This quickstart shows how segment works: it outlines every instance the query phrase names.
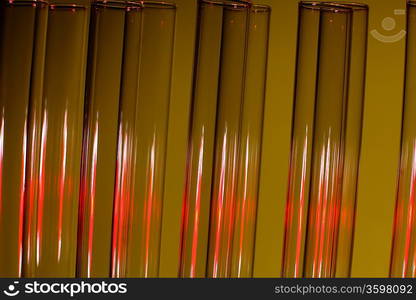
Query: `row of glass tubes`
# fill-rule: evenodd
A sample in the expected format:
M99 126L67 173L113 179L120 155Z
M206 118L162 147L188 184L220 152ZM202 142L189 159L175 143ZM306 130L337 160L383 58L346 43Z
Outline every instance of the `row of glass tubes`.
M30 0L1 1L0 23L0 277L158 277L164 181L175 24L175 4L151 1L86 1L59 3ZM252 277L253 268L268 47L270 8L247 1L221 1L199 0L198 19L188 152L185 180L180 251L179 277ZM368 10L366 5L350 3L300 2L299 7L299 22L295 96L282 275L286 277L346 277L350 275L365 82ZM413 195L416 127L412 124L414 90L412 86L416 70L415 47L416 9L411 1L408 7L408 30L405 109L402 152L391 272L391 276L416 276Z

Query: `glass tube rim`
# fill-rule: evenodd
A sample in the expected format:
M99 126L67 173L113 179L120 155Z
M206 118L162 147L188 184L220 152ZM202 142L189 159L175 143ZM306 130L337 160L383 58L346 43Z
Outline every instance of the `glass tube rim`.
M339 7L346 8L350 9L354 11L368 11L369 9L369 5L363 3L355 2L349 2L331 1L325 1L321 2L321 5L326 5L335 7Z
M235 9L246 9L253 6L252 5L251 2L247 1L238 1L232 0L234 1L220 0L200 0L200 3L210 5L216 6L220 6Z
M145 0L143 1L130 1L127 3L133 3L140 4L142 8L148 8L167 9L176 9L176 4L170 2L162 1L156 1L150 0L152 1Z
M62 10L69 9L67 10L76 9L81 10L86 9L88 8L84 5L72 3L63 3L59 2L57 3L49 4L49 9L52 10L58 9Z
M108 8L120 9L124 9L128 6L131 5L129 1L110 0L109 1L105 0L95 0L92 4L93 7ZM136 5L140 6L139 4Z
M253 4L251 8L251 11L257 13L270 13L272 9L271 6L263 4Z
M95 0L92 4L92 6L99 7L113 8L120 9L128 8L129 9L142 9L146 8L167 9L176 9L176 5L173 3L162 1L143 1L125 0L127 1L119 0Z
M308 1L303 1L299 2L299 7L302 9L307 9L319 11L324 11L334 13L350 13L354 10L353 9L347 6L342 6L334 4L327 4L328 2Z
M33 5L46 6L50 3L49 2L44 0L9 0L7 1L2 1L0 2L2 5L11 6L24 6L28 5L33 6Z

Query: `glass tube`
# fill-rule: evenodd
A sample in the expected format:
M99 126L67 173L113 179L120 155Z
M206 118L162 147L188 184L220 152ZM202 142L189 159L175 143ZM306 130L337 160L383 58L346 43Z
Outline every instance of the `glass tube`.
M250 18L248 36L245 78L244 101L242 109L239 150L236 197L235 202L235 215L233 239L231 258L231 277L252 277L253 273L256 223L260 170L265 94L268 50L269 29L270 7L261 5L253 5L250 11Z
M209 214L211 191L212 169L214 153L215 122L216 118L218 87L218 79L220 67L223 16L224 4L211 1L199 1L198 16L198 33L195 66L191 123L189 137L189 147L187 160L186 181L184 196L182 223L182 238L179 277L205 277L208 240Z
M361 147L363 117L364 99L365 93L367 45L368 19L368 7L362 4L337 2L331 5L342 5L351 9L352 11L350 27L350 40L347 95L346 112L344 128L344 150L342 184L341 205L339 219L338 237L335 267L335 277L350 277L351 271L352 254L357 192L358 178Z
M66 4L49 4L44 69L39 72L40 76L34 80L35 91L31 96L31 109L29 127L26 212L25 245L23 268L25 277L75 277L76 255L77 224L82 136L85 67L87 39L88 7L70 2Z
M311 4L299 3L298 41L296 74L295 93L295 100L293 116L291 153L290 162L289 183L287 199L285 233L284 254L282 266L282 277L303 277L303 264L309 196L311 165L312 143L314 127L314 113L315 107L317 58L318 54L319 30L320 11L318 7L314 8Z
M357 180L360 152L367 38L366 34L368 9L366 5L351 3L337 3L301 2L299 10L300 14L295 102L286 219L285 243L282 276L287 277L320 277L349 276L350 269Z
M405 78L404 99L401 150L401 158L399 168L396 207L394 223L393 242L390 272L390 276L395 277L416 277L416 262L415 215L416 149L416 126L414 121L416 112L416 102L414 101L416 94L415 84L416 78L416 57L413 52L416 51L416 1L409 1L407 7L407 36L406 57Z
M144 7L129 7L126 16L125 38L121 90L121 102L119 128L115 201L113 226L112 263L112 277L158 277L161 228L161 219L164 183L164 178L171 78L174 30L175 26L175 6L167 3L139 1Z
M110 273L110 268L112 220L116 159L120 86L123 45L126 5L125 1L100 1L93 2L91 10L87 80L85 118L82 165L78 235L77 276L82 277L108 277Z
M33 61L37 59L34 53L42 42L42 35L45 29L42 25L45 20L46 3L41 1L0 1L0 108L1 112L0 135L0 269L0 277L21 277L23 243L24 203L26 159L27 131L30 85L32 75Z
M266 73L270 8L262 5L251 6L249 2L225 1L200 1L199 10L199 25L195 66L193 100L186 179L183 208L181 258L179 276L184 277L229 277L252 277L256 213L257 203ZM211 205L211 224L209 224L210 207ZM207 245L209 249L207 266Z
M207 256L209 224L209 214L211 199L212 176L214 160L214 152L218 95L223 85L219 79L221 70L225 62L223 44L237 44L236 48L242 44L237 40L229 41L224 38L226 30L230 25L233 15L239 15L244 14L245 19L249 8L248 4L237 1L217 1L201 0L199 4L198 34L195 66L192 113L190 131L183 210L181 256L179 275L183 277L205 277ZM246 20L242 23L240 18L241 31L245 34L246 26ZM245 50L244 43L238 53Z
M333 256L337 237L338 217L338 209L340 205L340 172L342 172L343 144L342 140L344 112L345 80L348 43L348 25L350 17L348 10L322 9L320 19L320 36L316 95L315 118L313 141L314 149L311 160L311 170L309 215L306 241L304 275L308 277L331 277L333 273Z
M233 239L233 231L235 212L235 199L237 182L238 153L240 132L241 114L243 102L247 33L249 21L249 6L244 4L224 7L223 12L221 56L219 79L214 154L214 165L212 183L210 227L208 253L207 277L229 277L231 268L231 251Z

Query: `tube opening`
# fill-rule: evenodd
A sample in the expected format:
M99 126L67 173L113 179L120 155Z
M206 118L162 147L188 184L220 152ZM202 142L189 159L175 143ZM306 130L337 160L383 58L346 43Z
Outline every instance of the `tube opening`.
M95 7L113 8L118 9L125 9L129 4L129 2L125 1L119 1L115 0L111 1L101 0L97 0L92 3L92 6Z
M247 1L225 1L207 0L202 0L201 3L207 5L217 6L221 6L233 9L247 9L249 6L250 8L251 3Z
M77 4L72 4L58 3L56 4L52 4L49 6L50 10L85 10L86 8L85 6Z
M49 3L47 1L31 0L10 0L6 1L3 1L0 5L13 6L45 6Z
M325 11L333 13L347 13L351 12L352 9L346 5L329 4L328 2L307 1L302 1L299 3L299 7L303 9L308 9Z
M271 7L267 5L256 4L251 7L251 11L257 13L269 13L271 11Z
M334 1L336 2L322 2L322 5L326 5L340 7L352 9L353 11L362 10L368 10L369 8L369 6L367 4L355 2L340 2Z
M144 8L148 8L165 9L176 9L176 5L172 3L168 2L160 1L138 1L133 3L139 4Z

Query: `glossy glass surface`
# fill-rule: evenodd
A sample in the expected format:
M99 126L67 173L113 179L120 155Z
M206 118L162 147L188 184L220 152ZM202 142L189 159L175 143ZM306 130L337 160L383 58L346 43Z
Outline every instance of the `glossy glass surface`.
M284 277L346 277L350 276L358 171L360 154L366 59L368 8L363 4L327 2L301 2L299 6L300 18L298 40L298 52L295 103L292 137L292 149L290 165L288 197L287 204L285 241L282 273Z
M84 105L84 84L89 10L84 5L49 5L45 52L44 69L39 71L41 75L34 82L35 91L31 98L32 104L29 130L27 192L25 243L27 243L24 255L24 275L28 277L75 277L77 228L83 115Z
M36 60L37 50L42 41L43 30L42 25L46 16L45 3L33 1L17 1L11 2L1 1L0 6L0 112L1 116L0 125L0 242L1 246L0 255L0 277L20 277L22 270L24 207L26 161L27 131L29 107L30 85L33 76L32 69ZM37 30L32 30L38 24Z
M416 92L415 86L416 78L416 56L413 54L416 49L416 2L410 1L407 7L407 38L406 61L404 98L401 151L401 157L398 178L396 210L395 213L392 252L390 271L390 276L395 277L416 277L416 266L415 209L416 157L416 129L414 118L416 111L416 104L415 100Z
M244 98L241 115L238 167L234 227L231 260L231 277L252 277L254 264L254 251L260 174L263 128L265 94L266 90L265 86L266 82L269 30L270 7L266 6L254 5L250 11L246 64Z
M114 190L116 166L119 100L122 62L126 5L123 1L103 2L98 1L92 4L91 12L86 97L81 183L78 235L77 275L81 277L108 277L110 273L111 239Z
M165 165L171 79L173 42L175 23L175 6L163 3L149 2L143 8L129 7L126 16L125 39L123 60L117 164L112 251L112 277L158 277L159 260Z

